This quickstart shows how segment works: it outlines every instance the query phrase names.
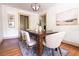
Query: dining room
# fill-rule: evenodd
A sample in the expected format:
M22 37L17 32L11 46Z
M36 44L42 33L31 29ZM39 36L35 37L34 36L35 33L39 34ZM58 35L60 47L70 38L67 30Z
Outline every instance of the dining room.
M22 56L79 56L79 50L78 52L79 46L79 18L78 13L79 15L79 4L72 4L56 3L2 3L0 7L1 9L0 13L1 11L2 20L1 18L2 23L1 24L2 26L0 31L2 34L2 38L4 39L3 41L0 50L1 48L1 53L0 55L5 55L3 56L8 55L17 55L15 54ZM7 50L8 51L9 49L7 48L12 48L13 50L10 49L13 54L10 53L8 54ZM5 49L3 48L8 47ZM16 53L12 52L15 51ZM4 52L5 51L6 51L6 53ZM72 51L73 49L73 53ZM14 47L11 47L12 46Z

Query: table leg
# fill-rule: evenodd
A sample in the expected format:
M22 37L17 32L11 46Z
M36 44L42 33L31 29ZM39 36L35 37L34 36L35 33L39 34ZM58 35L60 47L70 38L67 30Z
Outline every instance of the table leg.
M43 52L43 39L42 34L40 34L38 35L37 46L37 52L38 56L41 56Z

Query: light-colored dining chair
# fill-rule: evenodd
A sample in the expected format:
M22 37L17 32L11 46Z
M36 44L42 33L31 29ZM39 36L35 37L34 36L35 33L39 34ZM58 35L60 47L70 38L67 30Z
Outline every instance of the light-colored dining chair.
M25 32L24 35L26 42L29 48L30 47L31 47L35 45L36 43L36 41L35 40L30 38L30 36L28 32Z
M26 41L24 37L24 35L25 31L21 30L20 33L20 39L23 43L24 42Z
M60 48L60 45L62 41L64 38L65 32L57 32L59 33L51 34L46 36L46 42L43 43L44 45L45 46L51 49L52 49L52 55L54 55L54 50L58 51L56 50L60 49L59 50L61 57L62 55Z

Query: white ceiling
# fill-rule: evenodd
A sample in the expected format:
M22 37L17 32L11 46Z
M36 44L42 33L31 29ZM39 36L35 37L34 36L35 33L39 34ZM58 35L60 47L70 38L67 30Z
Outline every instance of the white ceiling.
M31 5L33 3L0 3L3 5L7 5L8 6L17 8L30 11L32 12L36 12L32 10ZM38 3L40 4L40 8L38 12L41 12L47 9L48 9L54 5L56 3Z

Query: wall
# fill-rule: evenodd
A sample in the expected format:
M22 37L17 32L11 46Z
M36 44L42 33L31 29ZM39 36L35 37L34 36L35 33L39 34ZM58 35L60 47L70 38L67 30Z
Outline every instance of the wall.
M23 14L31 16L29 17L30 25L29 24L30 29L33 29L37 27L37 24L36 26L38 19L38 14L34 14L30 12L24 10L18 9L11 7L7 7L9 6L2 5L2 19L3 25L2 23L3 29L3 37L6 38L11 38L18 37L19 33L19 20L20 22L19 18L19 14ZM11 14L15 16L15 28L8 28L8 14Z
M47 11L47 30L53 30L53 27L57 26L54 24L56 24L55 17L55 9L53 7L51 8Z
M2 40L3 29L1 28L3 28L2 25L2 13L1 4L0 7L0 43Z
M50 29L54 31L66 31L66 36L65 34L64 42L69 43L67 42L71 42L71 45L73 42L75 46L75 43L78 44L77 46L79 46L79 29L79 25L73 25L69 26L56 26L56 14L73 8L78 8L79 11L79 5L79 4L56 4L56 5L50 8L47 12L47 23L48 21L47 26L48 28L46 29ZM78 24L79 24L79 12L78 13Z
M55 21L56 23L55 18L55 8L52 7L52 8L46 10L40 13L39 16L46 14L46 23L47 21L46 26L47 24L46 29L49 30L53 30L53 27L55 27Z

